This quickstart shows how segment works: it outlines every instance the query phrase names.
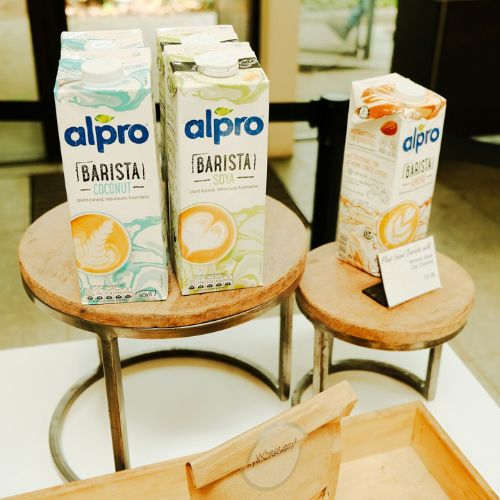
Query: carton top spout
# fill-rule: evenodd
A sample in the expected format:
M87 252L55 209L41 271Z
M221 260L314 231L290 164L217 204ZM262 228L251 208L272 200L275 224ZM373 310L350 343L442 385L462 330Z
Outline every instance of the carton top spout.
M388 75L352 82L352 98L357 119L364 120L371 120L393 115L399 115L406 119L418 120L423 119L429 120L435 118L445 109L446 99L403 76L395 73Z
M89 109L104 106L115 111L128 111L138 108L141 104L151 93L151 58L150 49L143 48L130 50L116 50L105 54L98 51L83 51L76 53L71 57L60 59L54 89L55 101L69 101Z
M181 44L183 48L186 53L194 55L203 53L209 51L216 50L220 42L219 38L212 33L193 33L195 34L190 34L181 38Z
M65 31L61 33L61 49L74 51L95 50L123 49L132 48L144 47L141 29L128 29L126 30L109 30L70 32Z
M403 101L415 103L421 102L425 99L426 95L426 89L420 85L417 84L408 79L403 80L405 81L400 81L395 84L395 96L399 98Z

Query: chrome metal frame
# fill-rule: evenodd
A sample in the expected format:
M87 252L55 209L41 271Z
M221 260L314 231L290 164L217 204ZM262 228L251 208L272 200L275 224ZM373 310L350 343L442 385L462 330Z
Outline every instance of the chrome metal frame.
M240 368L265 383L283 401L288 400L290 393L292 322L293 316L294 292L300 278L278 296L252 309L224 318L196 325L162 328L149 328L137 329L102 325L60 312L36 297L26 283L23 282L26 292L32 301L41 309L60 320L71 325L96 334L101 362L99 368L73 385L60 401L52 417L49 432L49 444L55 464L63 478L70 481L77 480L78 477L68 464L62 452L61 443L62 430L67 413L78 397L89 387L101 378L105 378L106 394L107 399L115 467L116 472L130 467L127 436L122 379L122 368L153 359L187 357L201 358L218 361ZM262 314L279 303L280 307L279 375L275 378L264 368L235 356L217 352L189 349L167 349L139 355L120 361L118 338L153 339L179 338L215 332L244 323Z
M292 395L292 406L299 403L305 390L312 384L314 395L324 390L328 374L351 370L357 370L375 372L390 377L408 385L418 392L427 400L431 400L435 397L442 347L442 343L438 345L432 345L429 349L429 356L426 374L426 378L422 379L414 374L400 367L387 363L373 360L359 359L349 359L332 362L334 338L338 337L343 339L347 338L334 330L330 330L318 323L314 323L315 332L313 369L306 373L299 381ZM449 336L453 338L461 329Z

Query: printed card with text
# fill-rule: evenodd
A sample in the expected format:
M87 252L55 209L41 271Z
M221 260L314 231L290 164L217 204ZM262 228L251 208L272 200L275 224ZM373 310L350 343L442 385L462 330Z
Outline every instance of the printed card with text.
M378 258L386 296L389 307L393 307L421 295L441 287L441 283L438 270L434 238L431 236L406 245L378 254Z

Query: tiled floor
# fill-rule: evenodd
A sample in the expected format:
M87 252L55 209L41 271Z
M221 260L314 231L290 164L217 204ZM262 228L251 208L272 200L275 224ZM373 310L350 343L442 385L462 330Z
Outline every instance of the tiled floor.
M0 250L2 257L0 261L0 270L3 285L0 289L0 314L2 321L0 328L0 348L18 347L42 343L57 342L90 335L86 333L79 333L73 328L48 316L37 309L26 296L20 278L18 269L17 248L23 233L30 222L30 174L34 172L50 172L61 168L60 166L42 165L27 167L0 167L0 219L2 223L2 229L0 233Z

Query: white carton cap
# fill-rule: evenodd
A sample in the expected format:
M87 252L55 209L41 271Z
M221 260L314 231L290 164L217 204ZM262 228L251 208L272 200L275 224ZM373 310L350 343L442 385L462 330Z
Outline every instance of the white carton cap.
M225 52L215 51L211 51L194 57L197 68L199 72L207 76L221 78L233 76L239 72L239 63L237 54L232 51Z
M395 95L404 101L413 103L420 102L425 98L426 94L426 89L420 85L415 83L409 79L404 79L396 83L395 90Z
M98 85L118 81L124 78L123 65L121 61L117 59L101 58L96 58L83 62L82 67L81 65L82 78L84 82L93 85Z

